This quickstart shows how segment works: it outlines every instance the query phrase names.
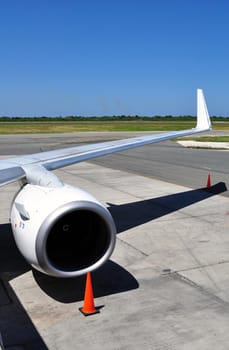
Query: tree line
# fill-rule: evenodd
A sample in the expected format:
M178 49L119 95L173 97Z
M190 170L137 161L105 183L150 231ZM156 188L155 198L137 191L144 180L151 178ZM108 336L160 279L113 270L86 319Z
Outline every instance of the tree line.
M0 118L0 122L40 122L44 121L45 122L58 121L62 122L64 121L69 122L67 121L75 122L80 121L78 122L99 121L153 121L161 120L160 121L166 120L173 121L192 121L196 120L196 116L189 116L191 115L183 116L174 116L170 115L162 116L154 115L156 116L140 116L136 115L136 116L121 115L119 116L86 116L88 117L82 116L60 116L56 117L46 116L18 117L2 116ZM229 117L221 116L211 116L212 121L229 121Z

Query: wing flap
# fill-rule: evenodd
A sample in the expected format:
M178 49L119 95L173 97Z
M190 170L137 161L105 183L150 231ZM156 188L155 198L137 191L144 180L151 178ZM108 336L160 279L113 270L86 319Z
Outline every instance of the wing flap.
M12 167L4 169L0 169L0 186L2 186L13 182L21 179L25 177L25 173L23 169L20 167L14 166L16 167Z

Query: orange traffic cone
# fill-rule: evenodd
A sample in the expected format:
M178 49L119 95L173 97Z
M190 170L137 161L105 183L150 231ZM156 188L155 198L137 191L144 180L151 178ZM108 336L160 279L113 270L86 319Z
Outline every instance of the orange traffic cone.
M99 313L99 310L95 308L94 301L93 290L91 276L90 272L87 273L85 292L84 297L84 302L83 307L79 309L85 316L91 315L97 313Z
M209 173L207 181L206 188L210 188L211 186L211 180L210 175Z

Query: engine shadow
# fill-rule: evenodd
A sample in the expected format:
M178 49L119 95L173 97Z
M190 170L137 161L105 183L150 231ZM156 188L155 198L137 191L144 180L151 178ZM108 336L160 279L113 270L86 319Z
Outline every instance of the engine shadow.
M130 290L137 289L139 285L136 279L126 270L122 267L111 261L109 261L101 267L92 273L93 287L94 297L100 297L128 291ZM60 302L65 303L71 303L83 300L84 296L85 286L85 281L86 277L85 275L74 278L66 279L53 277L45 275L33 269L33 274L34 278L41 289L48 295L54 299Z
M118 205L114 205L110 203L108 208L116 224L117 234L127 230L138 226L181 209L189 206L193 204L207 199L213 196L227 191L226 183L220 182L207 189L205 188L197 189L179 193L156 198L129 203Z
M109 261L97 270L93 272L92 277L94 281L94 293L95 297L103 296L122 292L138 288L138 283L132 275L122 267L111 261ZM0 274L1 278L8 283L11 280L31 270L31 266L26 261L20 253L15 243L10 224L2 224L0 227L0 245L1 249L0 260ZM41 289L47 294L54 299L64 303L69 303L82 300L84 296L85 280L85 276L69 279L51 277L32 269L35 280Z
M31 266L28 264L19 251L14 240L11 226L8 222L8 224L0 224L0 247L1 251L0 258L0 274L8 274L8 279L14 278L30 270L31 270Z

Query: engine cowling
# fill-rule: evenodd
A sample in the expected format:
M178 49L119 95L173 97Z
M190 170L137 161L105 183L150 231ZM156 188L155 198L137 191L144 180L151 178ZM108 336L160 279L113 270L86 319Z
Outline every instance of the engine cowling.
M11 213L11 223L14 236L17 245L21 253L32 266L41 271L52 276L65 277L73 277L78 276L95 269L102 265L110 256L115 246L116 232L115 224L111 215L107 209L92 196L83 190L65 184L61 187L53 188L27 184L22 189L16 197L13 203Z

